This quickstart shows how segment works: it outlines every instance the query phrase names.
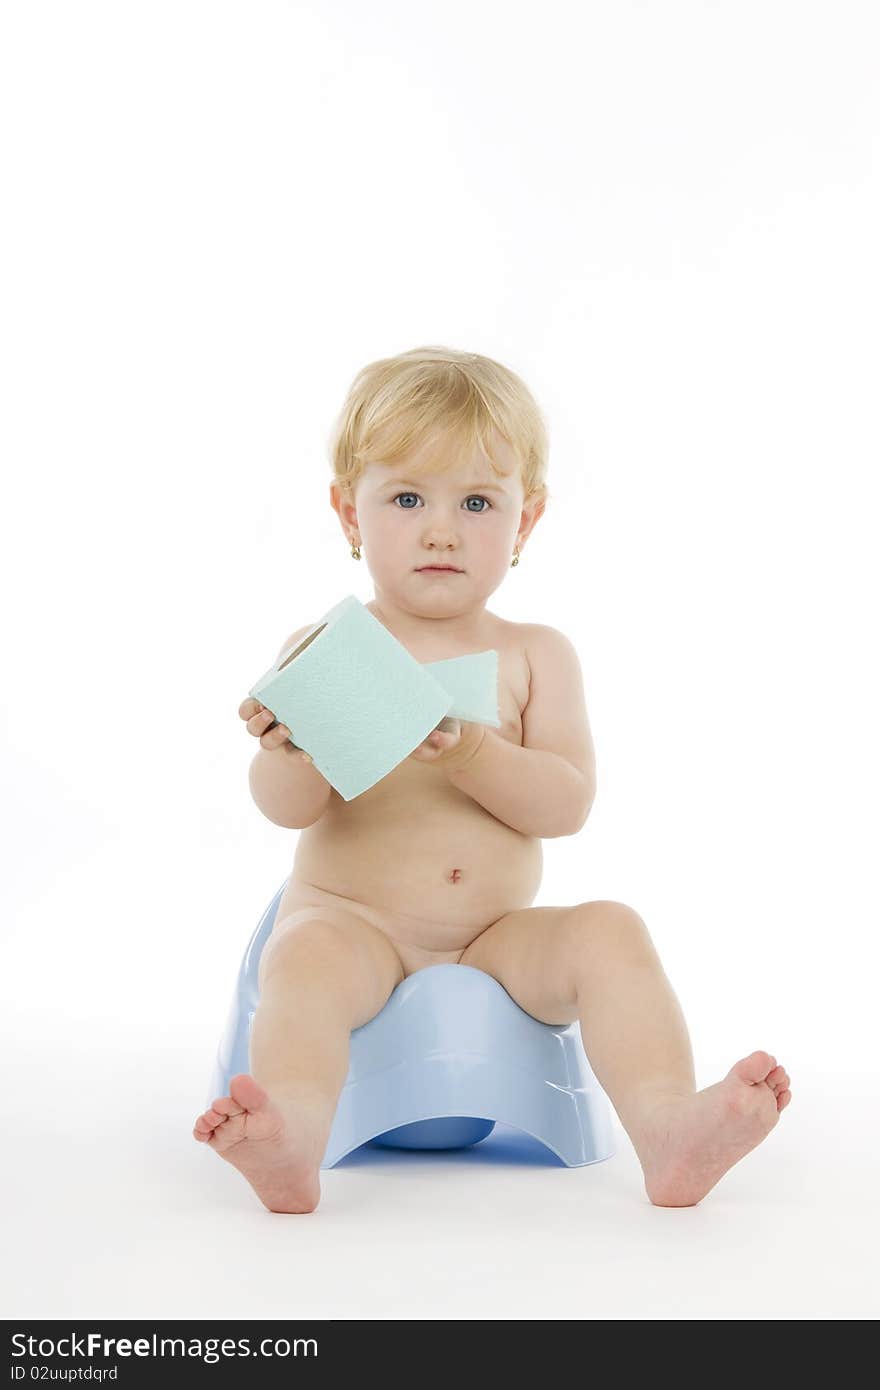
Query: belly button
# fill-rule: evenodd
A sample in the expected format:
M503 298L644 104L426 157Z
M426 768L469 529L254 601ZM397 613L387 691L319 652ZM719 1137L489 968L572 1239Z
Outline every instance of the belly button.
M451 882L457 883L461 876L461 872L458 868L454 868L451 872L450 877Z

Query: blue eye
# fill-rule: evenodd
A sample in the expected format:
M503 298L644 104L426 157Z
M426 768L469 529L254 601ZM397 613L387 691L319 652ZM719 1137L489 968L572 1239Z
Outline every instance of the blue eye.
M473 514L482 514L485 510L490 509L492 505L489 500L481 495L472 495L465 499L469 502L472 500L478 500L487 504ZM420 495L413 492L403 492L396 495L392 500L396 503L401 497L416 498ZM410 507L405 507L404 510L410 510L415 509ZM473 512L474 509L467 508Z

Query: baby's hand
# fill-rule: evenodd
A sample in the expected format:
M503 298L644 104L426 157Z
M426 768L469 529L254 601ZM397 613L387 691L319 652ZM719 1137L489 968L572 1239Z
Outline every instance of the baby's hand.
M461 722L457 718L449 717L443 719L437 727L409 756L424 762L433 762L456 746L460 742L462 730Z
M241 703L238 712L240 717L245 720L248 732L259 739L262 747L272 751L285 745L290 753L299 752L304 760L311 762L311 758L307 753L295 748L291 741L291 732L285 725L274 722L274 714L253 697L249 697Z
M487 732L486 727L480 723L463 721L448 715L435 730L409 755L417 760L435 764L440 770L450 774L467 768L482 746Z

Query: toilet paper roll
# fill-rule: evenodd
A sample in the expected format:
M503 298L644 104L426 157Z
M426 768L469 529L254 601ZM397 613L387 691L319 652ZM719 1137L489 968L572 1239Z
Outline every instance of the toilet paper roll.
M500 727L498 704L498 651L487 650L479 653L427 663L423 666L450 695L453 702L448 714L463 720Z
M497 685L497 652L491 651L422 665L352 594L330 609L315 627L261 677L249 692L291 730L297 746L308 752L317 768L347 802L378 782L414 750L447 714L498 726Z

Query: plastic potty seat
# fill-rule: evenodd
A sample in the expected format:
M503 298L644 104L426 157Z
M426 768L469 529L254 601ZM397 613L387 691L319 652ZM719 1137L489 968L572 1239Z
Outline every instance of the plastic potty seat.
M467 1147L487 1138L497 1121L529 1134L553 1151L567 1167L602 1161L616 1152L609 1103L589 1066L577 1024L548 1026L523 1011L491 975L467 965L445 964L422 968L400 982L376 1017L350 1034L350 1069L339 1099L321 1168L328 1169L365 1142L397 1148L432 1149ZM264 914L245 952L227 1026L219 1047L207 1103L228 1092L231 1076L250 1070L248 1044L258 1000L259 955L271 931L286 881Z

